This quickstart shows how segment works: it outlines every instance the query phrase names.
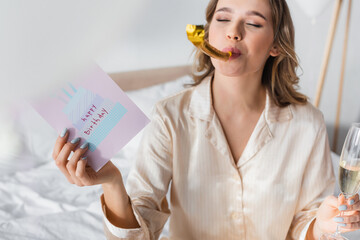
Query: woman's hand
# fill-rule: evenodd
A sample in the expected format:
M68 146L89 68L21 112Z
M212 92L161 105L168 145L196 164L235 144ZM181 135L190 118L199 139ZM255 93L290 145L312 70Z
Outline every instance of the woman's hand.
M117 167L109 161L105 164L103 168L96 172L89 166L87 164L87 159L84 155L88 149L88 144L86 143L79 147L80 138L76 138L69 142L67 142L69 134L66 128L62 135L57 138L56 142L54 147L52 156L56 163L58 167L70 183L75 184L78 186L88 186L92 185L116 182L122 182L121 174ZM69 156L73 150L74 153L68 161Z
M52 155L58 167L70 183L75 184L78 186L87 186L101 184L104 191L104 196L106 211L106 216L109 221L116 226L124 228L136 228L140 227L133 212L127 192L123 183L121 174L117 167L109 160L97 173L89 166L87 166L87 160L83 157L88 148L88 144L82 144L79 148L80 137L67 142L69 134L67 130L65 129L62 135L57 138ZM69 161L68 159L72 150L74 153Z
M315 222L313 226L313 236L316 240L320 237L322 233L335 233L337 225L339 225L341 232L347 232L354 231L360 228L360 206L359 195L357 194L349 199L345 199L344 195L340 194L338 198L332 196L328 196L320 206L319 210L318 210ZM343 212L341 217L340 212Z

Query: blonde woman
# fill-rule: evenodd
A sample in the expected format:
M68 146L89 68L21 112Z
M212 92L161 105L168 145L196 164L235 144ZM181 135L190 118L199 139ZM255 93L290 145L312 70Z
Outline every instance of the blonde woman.
M334 232L337 224L334 220L343 220L341 225L346 232L359 228L359 213L360 205L358 196L345 202L342 197L332 197L334 181L326 130L322 114L308 102L305 96L295 90L299 79L294 71L298 64L294 50L294 29L286 0L211 0L206 11L206 39L215 47L225 52L232 51L232 58L226 62L213 59L198 51L193 86L156 104L152 117L152 121L145 131L134 168L129 175L126 189L123 183L121 173L110 161L97 173L86 167L86 160L82 158L87 149L86 145L79 147L76 141L68 142L68 134L65 130L56 142L53 156L60 169L70 182L80 186L102 184L104 193L101 197L104 213L105 231L109 239L158 239L166 221L170 217L170 239L204 239L208 240L223 239L317 239L322 233ZM339 208L353 210L349 216L338 218ZM165 197L170 190L170 209ZM67 158L71 151L76 152L68 162Z

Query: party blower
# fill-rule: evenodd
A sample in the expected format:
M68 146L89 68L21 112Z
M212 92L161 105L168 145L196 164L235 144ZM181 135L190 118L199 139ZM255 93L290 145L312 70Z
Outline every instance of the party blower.
M187 36L190 41L198 48L203 52L209 56L218 59L225 61L229 60L232 54L229 50L229 52L223 52L217 49L211 45L210 44L207 40L204 40L205 31L203 25L195 25L187 24L186 29Z

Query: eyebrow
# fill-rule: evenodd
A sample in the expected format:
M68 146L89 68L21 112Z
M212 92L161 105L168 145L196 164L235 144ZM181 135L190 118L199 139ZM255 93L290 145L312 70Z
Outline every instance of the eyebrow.
M248 11L247 10L246 15L253 15L258 16L262 18L266 21L267 21L266 17L264 15L257 11L251 10L253 11ZM215 12L226 12L233 13L233 10L232 9L227 7L224 7L219 9Z
M262 14L260 12L254 11L250 11L246 12L246 15L253 15L258 16L262 18L266 21L267 21L266 17Z

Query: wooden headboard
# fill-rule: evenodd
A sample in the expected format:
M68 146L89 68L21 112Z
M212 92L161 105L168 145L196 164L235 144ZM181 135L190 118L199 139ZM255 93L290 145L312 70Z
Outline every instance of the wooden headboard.
M122 90L127 91L135 90L166 82L171 81L183 76L190 75L191 73L191 66L187 65L182 66L168 67L155 69L143 70L124 72L113 73L109 73L109 76L120 86Z

